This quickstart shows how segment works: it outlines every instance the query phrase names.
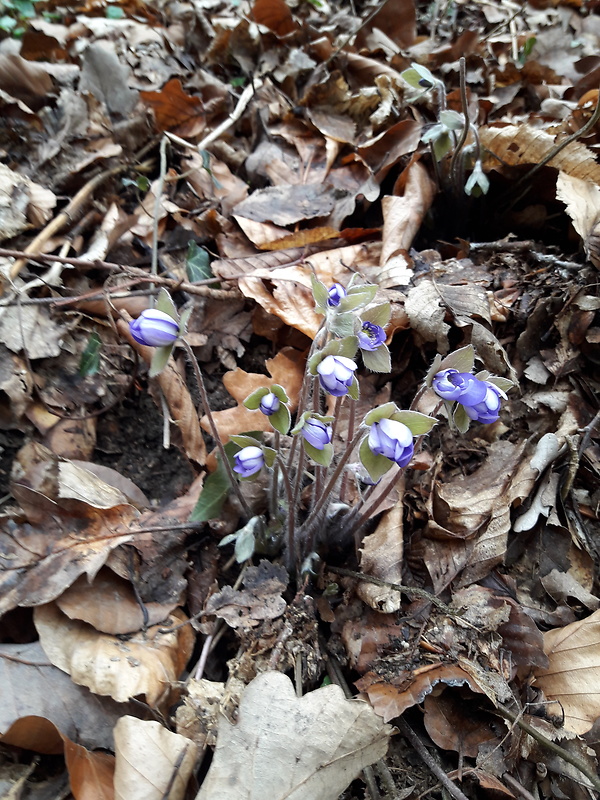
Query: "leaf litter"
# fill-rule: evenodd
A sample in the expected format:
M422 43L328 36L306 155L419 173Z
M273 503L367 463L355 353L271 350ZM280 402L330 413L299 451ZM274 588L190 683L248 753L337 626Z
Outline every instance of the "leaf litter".
M258 0L253 3L63 5L8 4L0 24L0 286L0 478L4 478L0 528L1 747L29 765L23 797L51 778L47 762L29 754L62 754L73 797L223 797L421 797L441 781L457 797L592 797L597 766L598 534L598 263L598 28L591 4L555 2L439 5L393 0L381 6ZM235 536L243 524L236 501L215 488L219 467L181 349L156 381L146 378L152 352L130 339L127 322L150 304L152 262L157 261L156 284L169 286L191 310L188 340L201 363L220 435L268 431L267 418L242 406L247 394L277 382L297 404L306 356L318 328L310 280L347 285L354 274L378 287L376 303L390 303L391 375L369 377L361 401L409 402L434 356L473 344L484 368L518 384L499 421L457 438L445 425L433 429L402 484L363 521L356 541L345 541L331 525L320 544L324 561L310 582L293 590L274 545L257 534L255 563L238 566L221 539ZM438 748L442 776L415 762L405 724ZM441 124L468 114L471 129L462 145L467 160L454 159L459 137ZM204 506L216 516L189 521L204 484L219 495ZM322 685L326 672L361 699L349 701L338 687ZM244 497L259 514L258 493L245 483ZM430 414L435 399L424 391L418 409ZM216 748L208 774L201 764L207 747ZM342 417L335 436L346 437L349 421ZM201 278L189 253L202 254ZM401 717L400 736L385 724Z

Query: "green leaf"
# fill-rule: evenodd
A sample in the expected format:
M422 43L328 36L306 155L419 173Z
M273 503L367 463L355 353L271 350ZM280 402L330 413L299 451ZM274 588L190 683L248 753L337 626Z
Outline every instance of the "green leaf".
M270 390L266 387L260 387L250 394L243 402L244 407L250 410L258 410L261 401L263 397L270 393Z
M36 13L34 4L28 0L13 0L11 5L18 13L21 18L25 19L29 19L35 17Z
M255 525L250 526L251 521L240 530L235 544L234 553L237 563L242 563L251 558L254 553L256 541L254 531Z
M305 451L311 460L317 464L324 467L328 467L333 457L334 451L331 444L326 444L321 451L308 443L309 442L304 441Z
M389 323L391 316L391 306L389 302L384 303L365 310L361 315L361 321L368 321L379 326L384 327Z
M187 332L187 328L188 322L193 310L193 306L190 306L182 311L179 322L179 331L181 337Z
M487 380L495 386L505 392L508 392L515 385L513 381L507 378L502 377L498 376L492 376Z
M188 245L188 249L186 259L186 271L190 282L193 282L215 278L210 266L210 257L208 252L204 247L199 247L195 241L191 240Z
M327 302L329 298L328 289L322 282L318 281L314 274L311 274L312 291L316 306L316 310L320 311L321 313L325 313L328 307Z
M91 334L85 349L82 354L79 367L79 374L83 377L97 373L99 368L100 358L100 353L102 345L102 340L97 332L93 331Z
M374 423L379 421L384 418L391 418L394 414L399 413L400 410L395 403L389 402L373 409L367 413L364 419L363 424L370 427Z
M17 22L14 18L7 15L3 15L5 16L0 17L0 29L8 33L10 33L17 26Z
M256 446L262 448L262 443L257 439L252 436L248 435L231 435L230 440L236 444L241 448L244 448L248 446Z
M375 351L361 350L363 362L366 368L374 372L381 373L389 373L391 370L391 359L389 350L385 344L381 344Z
M357 379L355 375L353 375L352 383L348 390L348 396L354 401L358 401L360 393L359 384Z
M427 433L437 424L438 420L434 418L416 411L404 410L392 415L391 419L405 424L410 430L415 437Z
M282 403L277 411L269 417L269 421L273 428L283 435L287 434L289 430L291 422L291 416L288 407Z
M358 309L367 305L372 301L376 294L378 289L377 285L363 285L350 288L346 297L341 300L338 307L342 313Z
M451 137L447 132L443 132L433 140L432 145L435 159L439 162L449 153L452 148L453 144Z
M289 399L286 392L284 388L278 384L271 384L270 391L283 403L289 403Z
M179 323L179 315L172 299L169 293L165 288L161 288L156 302L156 309L170 316Z
M262 446L263 456L264 454L265 462L266 466L270 468L272 467L275 461L277 455L277 451L271 447Z
M175 345L173 342L172 344L161 347L155 348L152 358L148 375L152 378L155 377L164 369L168 362Z
M342 339L332 341L324 348L322 352L327 355L331 354L352 358L355 356L358 348L358 338L355 336L348 336Z
M454 412L453 419L454 424L460 433L464 434L468 429L470 425L471 421L461 404L457 404Z
M393 462L385 457L372 452L368 445L368 437L365 437L362 441L359 448L359 457L361 462L373 481L378 481L392 466Z
M198 500L189 518L189 522L202 522L217 518L221 512L222 508L230 490L230 485L228 477L220 456L217 456L217 469L206 477Z
M410 67L401 73L401 77L411 86L418 89L427 90L440 83L427 68L417 63L412 63Z
M355 331L357 321L355 315L352 313L348 312L346 313L340 313L331 316L328 322L328 327L331 332L337 336L344 337L351 336Z
M475 352L472 345L468 345L453 352L441 360L437 372L450 368L455 369L459 372L471 372L473 368Z
M439 115L440 122L449 130L454 131L462 130L464 123L464 119L463 115L455 111L447 109L448 110L441 111Z

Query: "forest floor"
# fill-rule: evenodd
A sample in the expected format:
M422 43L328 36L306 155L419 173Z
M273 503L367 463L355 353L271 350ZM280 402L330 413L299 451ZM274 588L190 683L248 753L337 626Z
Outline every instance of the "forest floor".
M575 800L599 796L600 716L600 340L598 274L600 266L600 21L598 0L462 1L221 0L41 2L2 0L0 12L0 796L30 800L174 800L500 798ZM436 415L437 423L420 441L410 465L371 491L361 481L356 457L336 484L318 534L294 561L279 525L291 508L286 494L267 504L269 469L240 484L241 502L229 488L189 355L199 363L220 441L253 431L262 444L289 452L290 437L274 435L268 417L244 407L245 398L261 386L283 386L293 415L299 405L308 354L323 321L313 297L312 279L327 287L374 285L372 306L385 307L390 370L357 369L360 398L332 404L315 392L315 410L335 414L335 466L355 424L386 402ZM498 421L459 433L424 381L436 356L450 358L472 346L477 369L511 381ZM188 318L187 334L157 378L147 374L155 350L133 340L128 327L165 288ZM330 472L314 466L298 474L294 519L306 520ZM367 512L353 528L345 523L364 496Z

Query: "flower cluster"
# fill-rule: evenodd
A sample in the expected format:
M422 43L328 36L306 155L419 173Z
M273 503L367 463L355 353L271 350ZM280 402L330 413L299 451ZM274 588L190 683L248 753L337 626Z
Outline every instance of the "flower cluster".
M487 424L495 422L499 417L501 398L507 399L505 392L491 381L481 379L467 372L460 372L456 369L448 368L437 373L433 378L432 387L439 397L449 402L456 402L460 404L466 414L471 420Z

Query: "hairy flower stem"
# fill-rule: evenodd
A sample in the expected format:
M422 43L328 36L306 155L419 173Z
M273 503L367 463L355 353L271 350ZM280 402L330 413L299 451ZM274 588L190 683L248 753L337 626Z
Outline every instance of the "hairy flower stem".
M288 470L282 458L277 453L276 462L281 470L283 478L283 483L288 503L287 526L288 545L287 562L287 567L290 572L297 558L296 547L296 514L291 482Z
M303 380L299 395L299 399L297 411L297 418L299 418L305 410L307 405L308 395L309 390L313 376L308 372L308 365L305 369ZM326 334L325 322L324 321L317 332L313 341L307 357L307 366L310 359L320 344L324 333ZM291 446L287 462L288 469L291 469L294 460L298 437L294 437ZM301 474L303 470L299 469L297 473Z
M347 442L353 439L355 433L356 411L356 402L351 402L349 408L349 415L347 437ZM340 502L345 503L348 483L348 472L343 473L340 488Z
M308 531L316 519L329 499L332 491L351 455L364 432L359 430L354 437L348 444L345 451L342 455L324 489L315 505L311 510L307 518L302 527L302 528Z
M200 394L202 406L208 420L212 435L220 455L232 488L238 499L248 520L252 517L252 512L242 493L226 453L210 408L209 400L204 381L198 362L189 343L182 337L180 341L184 348L188 358L192 366Z
M279 464L277 460L273 466L273 470L271 476L269 495L269 506L271 519L274 520L278 517L278 505L277 501L279 473ZM280 433L275 430L274 439L274 449L279 453L280 441Z
M466 62L464 57L461 57L459 62L460 78L460 91L462 108L464 120L464 125L458 143L457 143L452 156L450 166L450 178L456 194L459 194L464 185L463 180L463 162L461 155L463 149L466 142L470 126L467 92L466 91Z

